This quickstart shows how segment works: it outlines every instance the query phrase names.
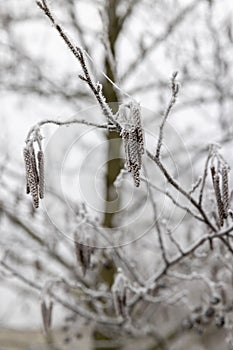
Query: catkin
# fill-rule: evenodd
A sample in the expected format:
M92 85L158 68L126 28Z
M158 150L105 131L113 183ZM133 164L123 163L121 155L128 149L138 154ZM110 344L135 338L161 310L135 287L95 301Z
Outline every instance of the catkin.
M41 306L41 311L43 323L44 329L46 334L48 333L51 327L52 319L53 302L50 302L48 307L44 301L42 301Z
M33 146L30 149L31 156L32 170L33 172L37 183L39 183L39 177L37 167L35 154Z
M140 172L142 164L142 156L144 153L144 140L142 127L141 122L141 114L140 105L133 101L127 106L130 108L129 117L122 107L120 109L121 115L123 114L126 124L123 128L121 134L123 140L126 160L126 164L128 172L132 173L134 181L136 187L139 187L140 183Z
M35 171L36 167L35 159L33 156L33 152L35 152L31 150L27 147L25 147L24 150L24 157L26 172L26 176L27 190L28 194L30 191L33 200L33 204L35 208L38 208L39 206L38 185L38 180L37 175L38 177L37 171Z
M137 141L137 136L134 129L133 128L130 132L129 137L129 157L129 170L133 175L134 182L136 187L139 187L140 183L140 174L141 162L141 158L140 147Z
M29 149L25 147L23 151L25 167L26 181L26 194L29 194L30 193L29 178L28 180L29 175L30 163L30 154Z
M220 179L219 174L217 174L214 167L211 167L211 171L213 184L214 189L216 198L218 211L219 217L220 226L223 226L224 220L224 209L221 195L220 186Z
M111 289L112 290L113 298L115 309L117 314L125 318L128 316L127 303L127 292L126 281L124 277L121 272L119 273L118 273L115 279Z
M38 162L39 178L39 196L42 200L44 197L44 190L45 186L44 173L44 155L42 151L40 150L37 155Z
M226 165L224 165L222 169L222 198L224 210L224 218L227 218L228 214L229 206L229 194L228 177L228 169Z
M83 272L84 277L88 268L89 269L91 266L91 256L93 252L93 248L88 245L85 245L81 243L77 242L75 242L75 250L77 262L80 264Z
M141 114L141 110L140 105L136 102L131 102L130 107L130 114L133 124L134 126L135 124L135 132L139 150L140 150L140 159L143 153L144 155L144 139L142 126L141 121L142 117Z

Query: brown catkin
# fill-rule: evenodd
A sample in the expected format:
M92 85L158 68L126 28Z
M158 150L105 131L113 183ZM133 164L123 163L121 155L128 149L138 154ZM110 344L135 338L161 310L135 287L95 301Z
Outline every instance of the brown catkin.
M128 316L127 303L127 292L126 281L122 275L120 274L118 274L115 278L112 288L113 300L115 308L117 314L120 315L125 318Z
M220 185L220 179L219 174L217 174L214 167L212 167L211 170L212 177L214 190L215 192L219 217L220 226L223 226L224 220L224 209L222 200L221 196Z
M53 302L50 302L48 307L44 301L42 301L41 306L41 311L43 323L44 329L46 334L47 334L51 327L52 319Z
M124 142L124 146L126 159L126 164L128 172L132 173L135 185L137 188L140 184L140 170L141 160L138 151L138 145L136 137L135 131L133 128L130 130L126 130L124 129L122 133L122 138Z
M37 155L38 162L39 178L39 196L42 200L44 197L44 190L45 186L44 173L44 155L42 151L40 150Z
M128 106L130 110L128 118L124 108L121 108L120 111L124 118L126 123L126 127L122 129L121 135L123 140L125 153L127 170L132 174L135 186L139 188L140 182L140 172L142 165L142 156L144 153L144 142L143 131L141 123L141 111L140 106L137 102L133 101ZM129 119L127 122L127 118Z
M140 147L137 141L137 136L135 132L135 128L130 130L129 139L129 171L132 173L134 181L136 187L139 187L140 183L140 176L141 160L141 156L139 148L141 148Z
M139 146L139 150L140 158L144 153L144 138L141 120L142 118L140 105L136 102L131 102L130 107L130 116L134 126L137 142Z
M51 328L52 322L52 314L53 306L53 302L50 302L48 310L48 327Z
M224 218L226 218L228 217L229 203L229 194L228 177L228 168L225 164L222 169L222 198L224 210Z
M91 256L93 252L93 248L88 245L83 244L76 241L75 244L75 250L77 262L80 264L83 272L84 277L88 268L89 269L91 266Z
M126 160L127 169L129 170L129 150L128 152L129 144L129 134L128 130L124 129L123 129L121 134L123 141L125 154Z
M39 177L37 167L35 154L33 146L32 146L30 150L31 156L32 169L34 173L35 178L37 183L39 183Z
M30 154L29 149L25 147L23 151L25 167L26 186L26 194L29 194L30 193L30 189L28 177L29 173L30 165Z
M33 200L33 204L35 208L38 208L39 206L38 186L38 183L33 162L34 160L34 158L33 158L29 148L25 147L23 153L24 153L24 157L26 172L26 178L27 186L29 189L29 193L30 191Z

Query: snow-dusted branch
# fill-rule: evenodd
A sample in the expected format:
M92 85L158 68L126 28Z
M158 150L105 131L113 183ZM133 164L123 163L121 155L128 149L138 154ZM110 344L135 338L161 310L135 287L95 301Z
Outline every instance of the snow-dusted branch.
M40 122L39 122L32 127L31 128L29 131L25 141L26 143L31 140L31 136L35 131L35 130L47 124L53 124L59 126L67 126L75 124L81 124L89 126L93 126L99 128L106 129L115 130L115 127L105 123L106 124L100 124L92 122L82 119L70 119L66 121L62 121L54 120L47 119Z
M122 319L113 318L105 316L99 316L77 304L77 303L74 305L66 300L57 295L56 293L51 290L50 293L51 298L59 304L60 304L65 308L83 317L87 320L100 323L101 324L105 324L109 326L120 326L122 323ZM0 261L0 265L18 279L38 292L38 293L42 294L43 291L43 287L21 274L16 270L5 262L4 261Z
M102 93L102 87L99 82L95 83L92 79L87 66L85 59L83 50L79 47L75 46L68 37L62 28L56 21L48 5L46 0L40 0L36 2L39 7L50 20L57 31L80 64L84 75L79 75L80 79L86 82L92 91L98 102L107 120L116 126L119 126L117 122L114 117L114 115L111 109L105 99Z
M172 96L167 108L166 109L162 118L162 119L159 130L159 134L156 151L156 158L160 159L160 153L162 145L163 139L163 133L165 124L170 113L176 101L178 95L179 89L179 85L176 81L176 80L178 73L179 72L175 72L172 76L171 83Z

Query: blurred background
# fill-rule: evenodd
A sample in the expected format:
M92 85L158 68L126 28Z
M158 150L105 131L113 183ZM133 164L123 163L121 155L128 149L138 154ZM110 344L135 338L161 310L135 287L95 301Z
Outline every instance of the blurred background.
M84 119L101 124L105 120L89 88L78 76L81 71L80 66L48 20L33 0L0 0L0 96L1 100L0 167L0 256L21 275L46 287L63 279L77 280L86 285L100 285L106 291L112 284L116 267L111 260L111 249L94 257L93 270L87 278L82 276L81 269L77 267L72 239L77 222L76 217L90 211L99 227L105 227L107 232L114 233L114 244L124 244L124 254L131 257L132 262L141 275L148 278L160 264L160 257L154 253L158 247L158 242L151 239L151 213L147 206L147 190L144 183L137 193L129 176L123 182L121 188L115 189L114 182L124 164L122 147L119 135L81 125L67 128L47 124L42 130L46 164L46 197L39 209L35 210L29 197L25 193L25 180L23 158L23 149L28 132L39 121L49 119L63 121L72 118ZM188 187L200 177L208 152L209 142L221 145L221 152L231 167L233 162L232 152L233 68L233 3L229 0L140 0L49 0L57 20L74 43L86 50L88 66L95 80L103 83L103 93L115 113L120 103L127 103L132 98L141 103L147 148L154 152L162 113L166 107L170 97L170 79L174 71L179 71L180 95L167 125L163 155L176 178ZM44 340L40 307L41 293L25 284L10 270L0 266L0 297L0 349L75 349L78 343L79 349L108 348L101 338L93 337L93 324L90 328L83 319L74 330L68 323L75 324L62 306L56 305L53 317L54 334L57 341L56 346ZM156 198L160 205L160 215L168 220L178 238L185 233L190 237L199 229L176 208L174 204L168 203L163 194L158 193ZM181 344L178 331L175 336L171 335L171 349L185 349L188 345L193 349L225 349L224 334L220 333L215 337L213 332L202 338L196 334L183 335ZM154 183L166 189L166 184L156 168L146 158L147 174ZM161 319L168 319L166 332L173 335L174 319L183 317L182 306L179 314L161 309ZM121 349L157 349L144 341L136 343L122 340ZM105 244L92 236L94 246L101 247ZM106 79L105 74L118 85L117 89ZM199 297L194 290L194 299ZM141 256L139 265L137 254Z

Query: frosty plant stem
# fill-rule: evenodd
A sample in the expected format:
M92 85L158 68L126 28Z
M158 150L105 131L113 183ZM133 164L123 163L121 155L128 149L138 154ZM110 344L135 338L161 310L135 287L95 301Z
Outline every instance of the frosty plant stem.
M57 23L48 6L47 1L43 0L36 2L39 7L50 20L57 31L73 54L79 62L83 71L83 75L79 75L80 79L87 83L97 100L108 122L112 123L114 125L119 126L117 122L114 117L112 110L106 102L105 98L102 93L102 86L99 82L95 83L92 79L89 73L85 60L83 50L79 47L73 45L71 41L65 33L61 26Z
M178 74L178 72L174 72L172 76L171 84L172 96L168 106L166 109L161 122L159 132L159 136L157 144L156 154L156 158L160 159L160 153L162 145L163 135L164 127L168 117L176 101L178 95L179 89L179 85L176 81L176 78Z

